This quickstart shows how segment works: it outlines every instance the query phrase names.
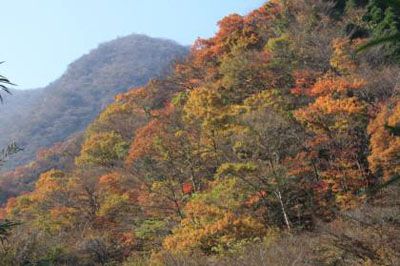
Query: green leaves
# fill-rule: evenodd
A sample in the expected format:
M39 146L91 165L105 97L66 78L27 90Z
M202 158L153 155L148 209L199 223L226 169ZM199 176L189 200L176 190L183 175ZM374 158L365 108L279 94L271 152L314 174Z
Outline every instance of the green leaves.
M10 144L5 148L1 150L0 151L0 166L3 164L8 157L13 155L20 151L24 150L20 147L14 142Z
M16 85L14 84L7 79L7 78L2 75L0 75L0 89L6 92L6 93L11 94L10 90L9 90L8 86L12 85ZM3 98L0 93L0 101L3 102ZM5 62L3 61L1 62L0 63L1 64L2 64Z
M374 39L367 43L361 46L357 49L357 52L361 52L373 47L384 44L391 43L395 43L400 42L400 33L396 33L396 34L391 35L375 39Z
M7 238L12 228L18 225L19 225L19 223L7 220L6 220L1 221L0 219L0 242L2 243L7 240Z

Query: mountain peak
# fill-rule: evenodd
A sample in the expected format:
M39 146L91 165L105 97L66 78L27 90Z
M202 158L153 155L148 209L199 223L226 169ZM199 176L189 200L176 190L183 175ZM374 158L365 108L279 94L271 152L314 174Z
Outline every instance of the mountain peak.
M12 139L24 147L24 151L17 155L5 168L6 169L32 160L38 148L50 146L56 142L62 141L70 135L83 130L89 122L93 120L105 105L109 103L115 95L130 88L144 85L151 79L161 77L169 72L171 63L185 56L189 49L171 40L150 37L142 34L131 34L108 42L102 43L97 47L70 64L64 74L58 79L42 89L31 90L8 97L6 107L0 114L0 120L3 126L0 131L0 146L5 147Z

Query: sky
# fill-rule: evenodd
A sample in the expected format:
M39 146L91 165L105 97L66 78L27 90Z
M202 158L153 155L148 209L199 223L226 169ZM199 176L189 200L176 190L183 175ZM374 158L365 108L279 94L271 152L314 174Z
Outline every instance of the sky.
M0 61L5 61L0 67L0 73L18 85L16 89L29 89L43 87L61 76L69 64L84 54L97 47L100 43L133 33L146 34L153 37L159 37L172 39L184 45L190 45L199 37L210 37L217 31L217 22L226 15L233 13L245 14L262 5L266 0L0 0L2 24L0 28L1 39L0 44Z

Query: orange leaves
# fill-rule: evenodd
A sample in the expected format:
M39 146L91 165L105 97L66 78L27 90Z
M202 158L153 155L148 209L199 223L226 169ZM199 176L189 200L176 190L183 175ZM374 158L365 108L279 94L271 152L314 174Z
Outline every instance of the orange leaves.
M148 97L148 93L144 87L140 87L142 88L134 88L125 93L120 94L115 97L115 99L117 102L121 102L128 103L142 100Z
M335 100L330 97L331 96L325 96L327 97L322 97L318 98L315 103L316 105L320 105L321 110L322 110L327 114L338 114L342 113L351 115L354 114L362 114L365 110L365 106L355 97L348 98L340 100Z
M299 71L294 74L296 86L292 89L292 93L298 95L323 96L330 95L336 93L343 95L350 92L364 88L366 84L364 80L355 78L335 76L329 74L315 81L315 74L308 71Z
M253 206L261 201L261 199L266 197L267 196L267 192L265 191L261 191L254 194L255 195L250 195L248 199L245 204L249 206Z
M363 80L355 79L352 80L348 78L344 77L331 77L327 77L319 80L311 87L310 91L310 95L315 96L322 96L331 94L336 93L344 93L349 92L355 90L361 89L365 86L365 82Z
M359 41L351 41L346 38L337 38L332 41L333 54L330 61L332 67L333 67L339 71L344 74L349 74L354 73L357 67L357 63L354 56L356 48L360 45Z
M333 73L328 73L318 79L316 78L318 73L314 73L308 70L296 71L294 74L296 86L291 91L295 94L302 94L312 96L324 96L336 94L345 95L348 93L353 94L353 91L359 90L365 87L366 82L355 75L355 72L357 65L351 53L351 44L349 40L345 39L336 39L332 41L333 54L331 60L331 64L337 71Z
M341 99L337 100L330 96L321 96L309 107L312 111L312 109L316 109L321 112L325 114L338 114L342 113L349 114L355 114L360 113L364 110L363 105L359 103L358 99L354 97L343 99Z
M353 95L356 90L361 90L365 85L365 81L349 77L344 77L327 75L319 80L308 89L306 87L309 80L310 74L306 71L303 76L300 72L297 78L297 86L294 90L295 93L305 92L308 95L313 96L317 96L316 100L312 103L305 107L296 111L295 115L297 119L308 124L316 129L320 128L325 131L332 127L339 129L345 127L349 119L348 115L366 114L366 108L363 103L359 101L357 97L349 97L348 94Z
M195 64L202 65L214 63L224 56L230 54L235 49L249 50L252 49L259 49L264 46L266 39L262 34L266 34L262 30L266 31L269 30L268 26L270 22L280 10L278 3L272 3L252 12L246 16L241 16L237 14L229 15L218 22L219 30L214 37L206 40L202 39L198 39L193 46L192 53Z
M229 46L234 44L234 40L230 39L238 33L242 32L244 25L243 17L237 14L233 14L226 17L218 22L219 30L216 36L208 40L198 39L195 43L192 50L192 54L194 55L195 59L202 63L207 61L211 62L215 60L224 53L229 52Z
M374 120L368 125L368 132L371 137L370 142L371 154L368 159L371 169L375 172L382 171L384 179L389 179L394 175L400 173L400 137L397 133L400 123L400 104L398 100L393 103L390 103L383 105L380 112ZM391 108L386 105L392 105L392 108Z
M311 129L317 133L328 134L335 130L346 130L350 124L349 116L354 115L362 115L366 110L365 106L354 97L342 99L335 99L331 96L320 96L316 101L305 108L297 110L295 113L296 118L307 125Z
M123 185L121 173L117 172L113 172L104 175L99 178L98 185L101 190L103 189L106 190L112 191L116 193L122 192L122 193L126 191L128 188L124 187Z
M173 104L167 103L164 108L152 110L150 113L152 118L147 124L140 128L136 130L135 136L131 144L129 152L126 161L128 165L132 164L137 159L145 157L155 152L156 150L156 141L161 140L168 134L167 129L171 122L171 118L174 114L176 110Z
M145 87L135 88L129 90L128 92L120 94L115 97L116 104L125 105L135 113L141 115L145 115L149 116L149 113L153 108L157 100L163 92L159 90L161 89L158 87L163 85L158 81L150 81Z
M297 78L296 87L292 92L297 93L302 93L309 96L316 97L315 101L304 107L294 112L295 118L304 125L313 135L305 144L307 151L297 155L307 159L308 163L297 163L298 170L294 166L293 172L300 174L312 175L321 186L311 186L315 191L320 205L331 204L325 201L323 195L330 191L335 195L334 202L344 209L350 207L363 198L356 196L358 191L367 187L371 177L368 173L368 167L366 163L365 153L366 146L363 141L366 131L366 120L368 112L366 104L357 97L357 92L365 87L366 82L351 75L355 70L356 64L352 59L347 49L348 41L344 40L337 40L333 42L334 54L330 61L337 70L344 74L329 73L321 78L317 79L315 83L309 84L309 72Z

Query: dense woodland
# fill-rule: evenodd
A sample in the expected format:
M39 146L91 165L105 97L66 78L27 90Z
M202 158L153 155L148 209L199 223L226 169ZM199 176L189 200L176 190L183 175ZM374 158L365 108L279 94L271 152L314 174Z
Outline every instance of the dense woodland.
M198 39L187 58L175 64L173 72L165 78L153 80L146 85L118 95L87 128L84 135L39 152L37 162L55 167L41 174L32 191L8 199L1 212L5 227L0 227L0 265L354 265L400 265L400 190L398 182L400 171L400 115L399 84L400 42L395 39L360 51L372 39L400 34L400 8L396 1L368 0L272 0L245 16L231 14L219 21L219 31L211 39Z

